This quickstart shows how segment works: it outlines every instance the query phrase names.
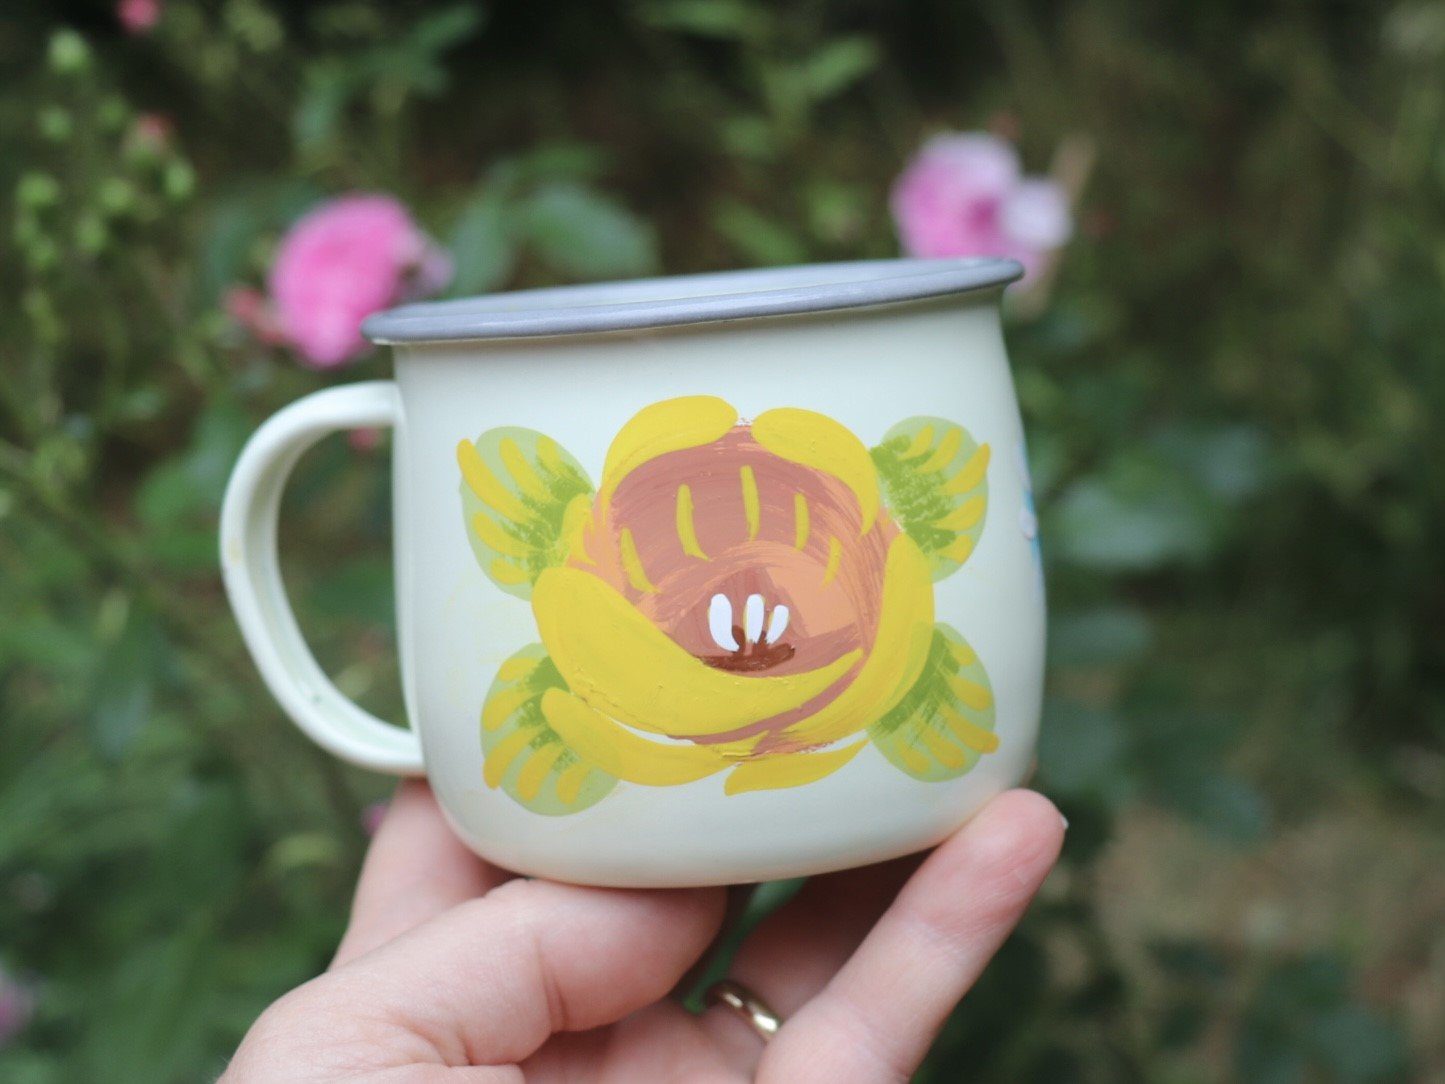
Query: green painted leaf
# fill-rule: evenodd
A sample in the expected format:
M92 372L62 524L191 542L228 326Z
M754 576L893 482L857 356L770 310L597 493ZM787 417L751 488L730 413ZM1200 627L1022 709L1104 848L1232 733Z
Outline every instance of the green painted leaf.
M987 513L990 446L978 444L963 427L941 418L921 416L904 420L891 428L871 454L883 485L886 504L905 532L916 542L929 559L934 581L942 580L966 562L982 532Z
M531 644L511 656L499 669L483 705L481 738L484 755L483 779L489 787L498 787L531 812L554 816L570 814L589 807L607 795L617 783L616 777L583 763L545 722L539 703L548 689L568 687L541 644Z
M567 556L568 542L578 521L589 511L594 489L584 469L567 451L542 433L519 427L502 427L485 432L473 442L457 449L462 475L460 490L464 524L472 549L483 571L503 590L521 598L530 598L533 583L544 569L562 564Z
M917 682L898 705L869 728L870 737L885 756L908 775L929 782L958 778L971 770L981 756L996 749L999 742L994 733L995 709L990 681L982 663L961 635L941 622L935 628L928 660Z

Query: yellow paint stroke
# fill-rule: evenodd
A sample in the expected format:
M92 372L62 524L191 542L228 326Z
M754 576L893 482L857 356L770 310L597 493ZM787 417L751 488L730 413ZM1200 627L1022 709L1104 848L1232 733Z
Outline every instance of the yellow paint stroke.
M899 460L909 460L922 456L931 448L934 437L934 431L932 425L925 425L919 430L906 450L899 455Z
M595 560L586 550L586 535L592 523L592 513L591 498L584 494L579 494L572 499L564 510L561 533L566 555L588 564L596 564Z
M922 673L930 652L934 622L934 601L928 560L910 538L900 534L890 545L886 561L879 620L872 651L856 676L837 697L810 716L786 728L784 736L813 744L828 744L864 728L896 706Z
M528 544L512 535L484 512L477 512L472 521L473 529L482 542L495 551L508 557L525 558L530 554L531 548Z
M708 560L707 555L701 548L696 535L694 519L694 507L690 487L685 484L678 486L676 497L676 529L684 553L702 560Z
M498 449L503 465L516 482L519 489L526 495L536 500L551 500L551 493L526 458L516 441L510 437L504 437L500 440Z
M591 773L592 769L588 764L576 763L567 768L559 774L555 783L555 790L560 801L565 805L571 805L575 803L586 779Z
M501 483L483 461L472 442L464 440L457 445L457 459L466 484L476 497L506 518L515 522L521 522L530 517L523 503Z
M949 728L964 745L981 754L990 753L998 749L1000 743L997 735L973 723L956 710L946 705L940 705L940 712Z
M977 662L977 655L969 645L961 641L945 640L949 651L961 667L967 667Z
M722 437L737 421L736 410L724 400L710 396L694 396L670 399L645 407L624 425L612 442L606 457L600 495L605 505L623 478L643 464L666 453L708 444Z
M794 500L795 522L795 548L801 550L806 546L810 532L810 517L808 501L803 493L797 492Z
M966 530L977 524L984 514L986 507L986 499L980 495L969 498L947 515L933 522L930 526L949 531L961 531Z
M842 548L841 543L837 537L831 537L829 543L829 552L822 582L825 587L835 578L841 563Z
M822 414L797 408L779 408L762 413L752 424L752 435L767 449L780 457L829 474L839 479L854 493L860 508L862 532L867 534L876 519L880 501L877 471L866 447L846 427Z
M978 486L984 479L991 457L991 449L987 443L979 446L955 475L943 486L943 492L950 496L964 493Z
M966 754L932 729L925 728L921 734L921 741L934 758L950 770L956 770L965 766L967 759Z
M975 546L975 539L968 535L962 535L937 554L941 557L958 564L964 563L972 552Z
M529 578L528 571L502 558L496 558L489 566L490 575L500 583L513 585L527 582Z
M580 759L620 779L650 786L678 785L703 778L721 770L730 763L712 750L692 744L664 744L638 735L590 706L576 696L558 689L550 689L542 697L542 712L548 723Z
M538 460L547 471L555 476L563 476L569 473L567 465L563 457L561 448L555 440L543 434L538 434L535 450Z
M631 586L636 590L647 593L658 593L658 588L648 577L642 563L630 528L623 528L620 534L619 545L621 560Z
M917 776L924 776L931 772L932 766L927 759L916 747L901 742L893 747L893 751L898 755L910 772Z
M499 786L517 757L529 746L534 736L531 731L520 728L501 740L487 755L484 765L484 780L487 786L494 789Z
M854 650L825 666L800 673L765 678L713 668L688 653L637 610L622 594L593 574L575 568L559 567L544 570L533 589L532 603L541 639L569 687L594 707L627 725L659 734L690 737L722 734L798 707L825 691L856 665L863 653ZM931 629L932 609L930 594L925 617Z
M534 691L522 686L515 686L498 691L487 699L482 712L482 727L487 732L498 730L504 722L536 695Z
M563 745L554 742L534 752L519 771L516 782L517 795L524 801L530 801L537 796L545 779L564 750Z
M988 709L993 703L992 695L988 688L978 683L955 674L949 676L947 680L950 688L961 703L972 710L981 711Z
M961 446L964 434L961 428L954 426L947 432L932 455L917 468L918 472L926 474L940 471L950 464L957 454Z
M743 763L731 772L724 783L724 793L730 795L760 790L788 788L812 783L836 771L851 760L868 743L866 738L841 749L817 753L797 753L777 755Z
M525 654L519 654L506 659L499 668L497 674L498 679L509 682L519 681L533 672L539 664L540 660Z
M748 537L751 541L757 537L760 524L760 501L755 476L751 466L745 465L740 468L740 482L745 516L748 529Z

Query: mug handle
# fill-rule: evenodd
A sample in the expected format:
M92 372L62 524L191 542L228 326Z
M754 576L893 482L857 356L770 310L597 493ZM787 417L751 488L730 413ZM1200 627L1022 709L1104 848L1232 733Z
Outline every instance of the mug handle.
M298 727L322 747L346 761L372 770L407 775L425 773L421 745L417 732L382 722L344 696L320 668L304 639L285 593L278 562L277 529L281 496L290 473L303 453L326 435L342 429L396 424L402 415L397 389L392 381L370 381L323 390L296 401L273 415L247 442L230 477L222 505L220 524L221 562L226 589L245 642L268 688Z

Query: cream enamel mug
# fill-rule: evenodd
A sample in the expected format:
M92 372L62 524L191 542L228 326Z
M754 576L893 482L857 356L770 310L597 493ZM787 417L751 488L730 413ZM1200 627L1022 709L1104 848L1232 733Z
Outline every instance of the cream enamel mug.
M993 795L1023 780L1031 763L1041 702L1045 601L1022 430L1001 334L999 297L1021 269L1006 260L893 260L566 287L402 307L369 319L366 334L395 348L396 381L341 385L280 410L249 441L228 484L220 526L224 578L242 633L268 686L302 730L337 756L373 770L427 776L456 833L486 859L524 874L612 886L679 886L768 880L880 861L939 843ZM276 533L280 493L300 453L330 431L380 424L394 427L395 560L402 673L410 730L386 724L349 702L321 671L300 635L278 575Z

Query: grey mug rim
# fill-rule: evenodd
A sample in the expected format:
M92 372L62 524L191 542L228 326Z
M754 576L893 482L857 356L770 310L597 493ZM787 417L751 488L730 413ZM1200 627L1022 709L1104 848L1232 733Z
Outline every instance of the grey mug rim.
M588 334L776 316L788 316L902 303L1001 288L1023 276L1023 266L1011 259L979 257L939 259L903 258L809 264L537 288L449 300L407 304L369 316L361 331L376 344L395 344Z

